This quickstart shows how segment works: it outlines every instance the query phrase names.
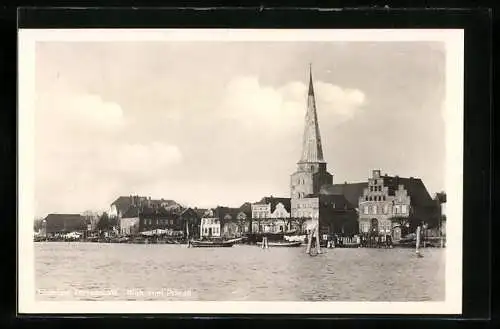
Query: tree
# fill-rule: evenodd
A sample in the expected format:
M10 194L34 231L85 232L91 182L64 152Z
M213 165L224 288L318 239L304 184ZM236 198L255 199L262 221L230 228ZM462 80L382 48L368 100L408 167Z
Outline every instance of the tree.
M99 218L99 220L97 224L97 228L100 230L104 231L112 229L113 226L110 219L108 214L106 213L108 212L103 212Z
M447 201L447 196L445 192L443 191L436 193L436 197L435 198L440 204L448 202Z
M40 230L42 227L42 223L43 219L41 218L36 218L34 221L34 231L36 232L40 231Z

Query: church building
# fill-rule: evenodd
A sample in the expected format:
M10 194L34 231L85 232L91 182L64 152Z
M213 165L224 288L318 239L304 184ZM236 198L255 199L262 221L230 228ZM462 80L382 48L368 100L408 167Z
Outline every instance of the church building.
M333 184L333 176L327 170L327 164L324 159L320 134L315 98L312 75L310 70L306 112L301 157L297 164L297 169L291 176L290 186L291 196L291 216L294 221L300 222L303 230L309 230L319 223L322 234L330 234L347 230L357 231L356 213L355 206L346 200L343 195L320 195L321 186Z

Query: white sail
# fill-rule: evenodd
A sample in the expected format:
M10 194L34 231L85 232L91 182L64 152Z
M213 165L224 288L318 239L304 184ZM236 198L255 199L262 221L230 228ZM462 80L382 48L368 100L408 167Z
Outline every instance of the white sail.
M416 232L416 253L419 253L420 243L421 228L422 227L418 226Z

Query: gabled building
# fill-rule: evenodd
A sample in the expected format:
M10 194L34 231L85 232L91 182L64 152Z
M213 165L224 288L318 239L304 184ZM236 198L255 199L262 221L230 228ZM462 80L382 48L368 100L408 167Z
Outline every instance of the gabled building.
M221 237L221 221L217 213L216 215L215 209L207 209L201 219L200 228L200 236L206 238L217 237Z
M366 234L385 235L391 235L394 240L401 239L401 230L413 231L418 224L425 222L431 227L438 225L441 214L439 201L432 199L421 179L412 177L407 178L396 176L381 175L380 170L373 170L372 175L366 182L350 184L337 184L323 187L320 192L325 195L344 193L353 203L356 198L359 215L359 231Z
M291 213L291 198L275 197L271 196L262 198L261 200L251 205L252 213L251 217L252 219L252 232L257 233L257 232L272 233L286 232L286 231L291 229L290 225Z

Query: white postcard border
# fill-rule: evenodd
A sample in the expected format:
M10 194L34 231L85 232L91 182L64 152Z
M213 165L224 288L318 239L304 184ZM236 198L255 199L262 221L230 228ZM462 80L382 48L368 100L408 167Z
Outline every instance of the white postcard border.
M220 29L73 29L20 29L18 35L18 90L18 152L19 156L18 171L18 313L175 313L218 314L226 313L275 314L462 314L462 250L463 110L464 60L464 39L463 30L302 30L242 30ZM34 159L35 44L40 41L83 42L88 41L190 41L291 41L296 42L329 41L343 42L440 41L446 43L446 100L445 105L446 141L446 174L447 216L450 220L447 225L446 272L446 297L444 302L201 302L84 301L44 302L35 300L35 283L33 231L34 207Z

